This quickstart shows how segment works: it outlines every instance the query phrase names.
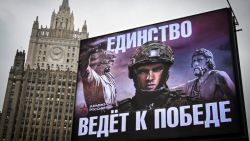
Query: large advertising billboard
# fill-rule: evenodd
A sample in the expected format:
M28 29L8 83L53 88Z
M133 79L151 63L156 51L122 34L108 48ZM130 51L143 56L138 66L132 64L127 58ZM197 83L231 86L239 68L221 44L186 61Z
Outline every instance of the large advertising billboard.
M72 141L89 140L106 140L113 141L117 140L121 141L134 140L159 140L164 139L182 140L195 139L199 140L232 139L248 139L246 123L238 53L233 21L230 9L225 8L218 10L179 19L154 24L105 35L87 39L81 41L78 71L77 88L75 102L72 135Z

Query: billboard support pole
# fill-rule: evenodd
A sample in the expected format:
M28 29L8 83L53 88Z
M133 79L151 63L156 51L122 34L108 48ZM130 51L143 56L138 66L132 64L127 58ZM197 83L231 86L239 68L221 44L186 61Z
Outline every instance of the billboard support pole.
M239 23L236 17L236 15L235 15L230 3L229 0L227 0L227 2L229 6L230 12L231 10L233 20L234 28L235 29L233 29L235 33L234 36L235 34L234 41L235 39L236 54L240 55L239 54L238 48L237 33L238 31L242 31L242 28L238 29L236 29L236 26L239 26ZM246 139L241 139L245 141L245 140L249 140L248 134L247 123L248 122L245 122L243 126L245 126L244 129L244 131L245 137L242 138L245 138L246 136ZM242 114L244 119L243 121L245 121L247 120L246 117L245 107L243 106L242 110ZM242 74L241 76L240 64L238 63L239 73L238 71L240 79L242 80L241 78ZM245 105L245 104L243 96L242 95L241 100L242 104ZM242 82L239 82L242 90L243 92L242 83ZM238 61L239 61L239 56L237 56Z
M234 20L234 23L235 27L240 25L239 24L239 23L236 17L236 15L235 15L230 3L229 0L227 0L227 2L229 6L231 12ZM241 27L240 29L236 29L236 33L238 31L242 31Z

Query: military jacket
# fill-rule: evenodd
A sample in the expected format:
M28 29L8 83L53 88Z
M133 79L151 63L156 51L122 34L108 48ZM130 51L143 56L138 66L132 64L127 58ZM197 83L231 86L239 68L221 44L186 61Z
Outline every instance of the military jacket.
M172 107L177 107L185 105L189 105L193 104L202 103L202 101L198 99L188 96L187 96L183 94L179 91L170 91L166 90L160 93L148 94L142 93L137 93L134 97L125 99L121 101L118 102L118 106L114 107L114 108L119 110L119 112L126 112L142 110L150 110L159 108Z

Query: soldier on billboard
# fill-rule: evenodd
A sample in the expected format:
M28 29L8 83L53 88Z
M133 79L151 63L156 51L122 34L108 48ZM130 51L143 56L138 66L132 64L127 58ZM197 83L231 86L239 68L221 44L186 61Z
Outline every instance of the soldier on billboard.
M169 45L165 45L161 42L157 41L151 41L144 44L134 52L136 53L131 57L130 62L128 66L129 78L133 79L136 92L134 97L123 100L118 103L118 107L116 107L120 112L123 111L149 110L157 108L164 107L177 106L190 104L193 102L192 98L183 95L177 91L170 91L165 83L168 79L169 75L169 68L174 62L173 52Z
M233 82L230 78L227 73L223 71L215 70L215 65L212 52L206 49L202 48L197 50L193 53L192 57L192 61L191 65L193 73L196 77L195 79L174 88L172 89L178 90L182 90L186 95L199 98L200 99L208 102L210 101L231 100L233 100L235 96L235 86Z
M89 47L83 51L80 55L79 66L79 72L81 80L82 80L84 97L87 105L88 109L89 112L93 112L104 111L108 109L112 108L112 105L116 105L117 101L116 96L117 98L116 92L115 81L113 76L110 71L110 69L114 62L115 56L112 52L101 49L98 47Z

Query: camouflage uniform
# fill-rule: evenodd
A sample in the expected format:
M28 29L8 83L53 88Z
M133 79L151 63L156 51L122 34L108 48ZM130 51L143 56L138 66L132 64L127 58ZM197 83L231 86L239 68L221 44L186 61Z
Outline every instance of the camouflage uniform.
M183 95L178 91L173 91L165 90L161 93L154 95L149 95L145 96L145 94L137 94L132 98L128 98L119 102L118 103L118 107L116 107L119 111L120 112L134 111L143 110L151 110L159 108L170 107L177 107L185 105L188 105L200 103L202 102L198 99L194 99L194 98Z
M168 78L168 71L170 67L174 62L173 53L172 49L168 46L158 41L151 41L144 44L134 52L136 53L131 57L130 62L128 66L129 74L129 78L134 80L136 91L136 93L134 97L123 100L119 102L117 107L114 107L121 112L130 111L145 110L149 110L159 108L170 107L174 106L177 107L183 105L188 105L199 102L199 101L190 97L181 94L180 91L170 91L167 87L166 82ZM164 66L164 70L162 74L159 86L156 90L152 91L142 90L138 88L137 83L135 78L136 74L136 70L138 66L143 65L151 64L154 63L162 63Z

